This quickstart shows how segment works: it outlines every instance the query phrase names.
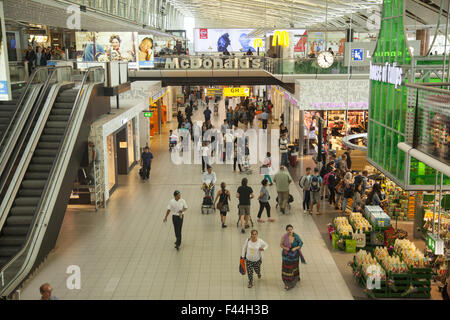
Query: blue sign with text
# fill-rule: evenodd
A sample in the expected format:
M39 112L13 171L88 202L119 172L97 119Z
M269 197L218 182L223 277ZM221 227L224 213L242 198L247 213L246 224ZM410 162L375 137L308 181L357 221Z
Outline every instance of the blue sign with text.
M363 61L364 57L364 49L352 49L352 60L355 61Z

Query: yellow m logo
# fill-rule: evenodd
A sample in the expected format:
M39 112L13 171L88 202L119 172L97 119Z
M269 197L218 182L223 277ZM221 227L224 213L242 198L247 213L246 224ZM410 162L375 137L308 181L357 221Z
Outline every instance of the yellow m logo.
M256 38L254 42L254 47L257 48L263 48L263 42L261 38Z
M272 46L281 45L279 46L284 46L288 47L289 45L289 33L286 31L275 31L272 42Z

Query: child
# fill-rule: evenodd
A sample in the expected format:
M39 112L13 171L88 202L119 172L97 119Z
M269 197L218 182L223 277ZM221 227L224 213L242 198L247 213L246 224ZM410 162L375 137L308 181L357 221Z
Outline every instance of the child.
M265 171L264 174L264 179L268 180L268 181L272 187L273 183L270 175L271 171L271 153L269 152L267 152L266 157L263 162L263 170Z

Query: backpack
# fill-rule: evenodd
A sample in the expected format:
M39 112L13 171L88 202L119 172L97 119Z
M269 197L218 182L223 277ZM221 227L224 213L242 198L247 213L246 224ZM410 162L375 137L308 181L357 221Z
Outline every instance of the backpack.
M352 198L354 194L354 184L350 184L349 187L348 187L344 185L344 197L347 198Z
M325 185L329 185L329 179L331 175L334 175L334 173L335 172L331 171L325 175L324 178L324 183Z
M325 175L329 173L329 168L327 166L323 166L320 172L320 175L322 178L323 179Z
M319 192L320 190L320 184L319 177L315 175L314 174L311 178L310 185L310 191L313 192Z
M357 185L361 184L363 180L363 176L361 175L357 175L354 179L354 184Z

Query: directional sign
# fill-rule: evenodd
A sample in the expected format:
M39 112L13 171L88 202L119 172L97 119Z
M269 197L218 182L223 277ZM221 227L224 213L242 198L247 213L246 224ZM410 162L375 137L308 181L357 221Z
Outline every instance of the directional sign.
M246 97L249 96L249 88L224 88L223 91L223 95L226 96L242 97Z

